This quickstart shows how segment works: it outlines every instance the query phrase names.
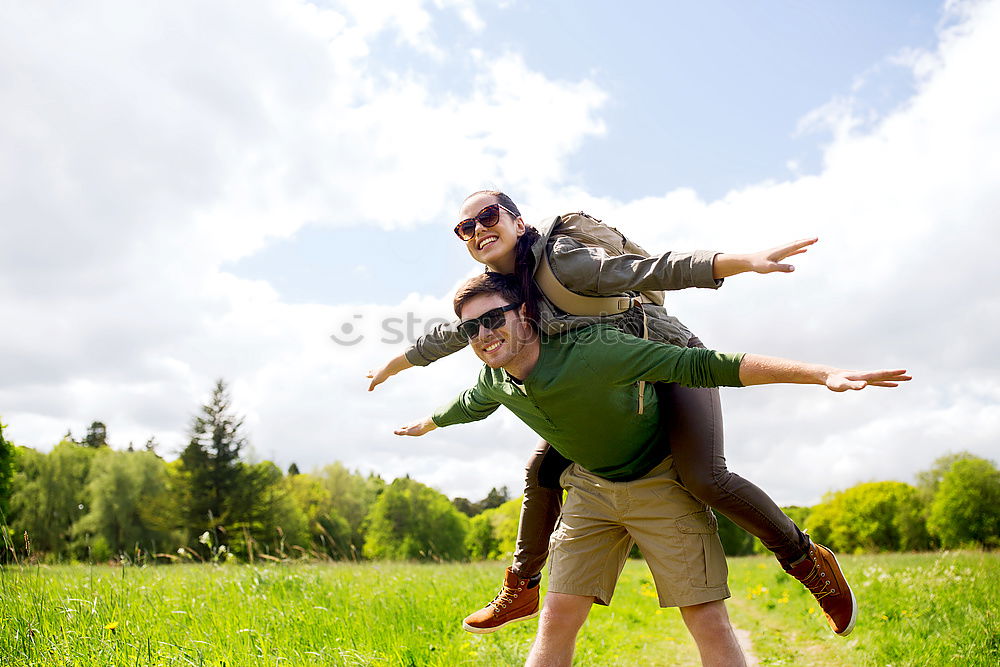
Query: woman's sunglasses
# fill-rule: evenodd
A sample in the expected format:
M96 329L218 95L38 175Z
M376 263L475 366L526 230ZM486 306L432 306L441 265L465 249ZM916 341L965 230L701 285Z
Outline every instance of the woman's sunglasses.
M492 309L475 318L463 321L458 326L459 331L469 340L478 335L481 327L490 330L495 330L501 327L506 322L506 317L505 313L518 308L521 304L511 304L506 306Z
M486 229L495 226L499 220L499 214L500 208L508 212L515 220L518 216L505 207L497 203L484 207L476 216L461 221L454 229L455 233L462 241L466 242L474 237L477 223Z

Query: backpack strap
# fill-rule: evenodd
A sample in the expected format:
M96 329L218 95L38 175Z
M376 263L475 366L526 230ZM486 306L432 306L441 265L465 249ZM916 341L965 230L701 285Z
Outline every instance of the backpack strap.
M648 340L648 321L639 297L618 296L606 297L596 297L581 295L571 291L562 284L555 275L551 267L548 255L543 246L534 277L535 281L542 292L556 307L571 315L596 317L623 313L634 305L641 309L643 320L643 338ZM644 414L644 397L645 381L638 381L638 414Z
M538 262L534 278L544 295L558 308L571 315L596 317L621 314L628 310L633 304L634 298L626 296L597 297L581 295L571 291L562 284L555 275L551 267L548 253L543 250L541 258Z

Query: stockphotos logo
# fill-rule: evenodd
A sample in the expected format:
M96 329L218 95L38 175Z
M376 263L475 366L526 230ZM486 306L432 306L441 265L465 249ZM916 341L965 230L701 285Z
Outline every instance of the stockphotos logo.
M433 318L425 320L408 311L405 315L386 317L366 326L366 317L362 314L353 314L349 320L343 321L329 337L338 345L352 347L372 336L378 336L378 341L383 344L396 345L403 343L413 344L418 338L439 328L443 328L454 334L454 329L449 320L441 318Z

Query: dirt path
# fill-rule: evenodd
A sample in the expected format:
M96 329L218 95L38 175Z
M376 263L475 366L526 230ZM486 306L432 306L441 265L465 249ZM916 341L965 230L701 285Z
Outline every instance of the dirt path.
M745 656L747 667L760 667L760 663L753 651L750 632L734 626L734 631Z

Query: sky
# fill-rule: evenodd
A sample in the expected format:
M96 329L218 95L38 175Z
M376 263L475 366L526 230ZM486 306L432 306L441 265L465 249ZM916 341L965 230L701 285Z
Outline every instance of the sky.
M186 444L189 425L218 377L226 380L250 441L248 457L307 470L335 461L389 479L407 474L450 495L480 499L495 485L518 491L535 436L503 409L485 422L437 430L422 438L398 438L392 428L426 416L474 381L481 363L467 349L425 368L408 369L369 394L365 374L401 352L428 326L449 316L451 295L460 281L480 270L451 232L464 194L490 186L511 193L529 222L567 211L587 210L651 250L754 251L806 236L821 237L790 275L733 276L718 290L671 292L667 307L712 348L790 357L851 368L904 367L915 376L905 388L834 394L818 386L723 389L728 467L766 489L780 504L812 504L828 492L866 481L912 478L942 454L963 450L1000 459L1000 383L994 354L1000 322L995 254L1000 188L1000 92L994 80L1000 58L1000 1L886 2L633 3L448 0L128 3L110 0L79 5L49 2L3 4L0 14L0 416L13 442L47 451L70 429L80 438L94 419L105 423L114 448L157 438L160 454L173 459Z

